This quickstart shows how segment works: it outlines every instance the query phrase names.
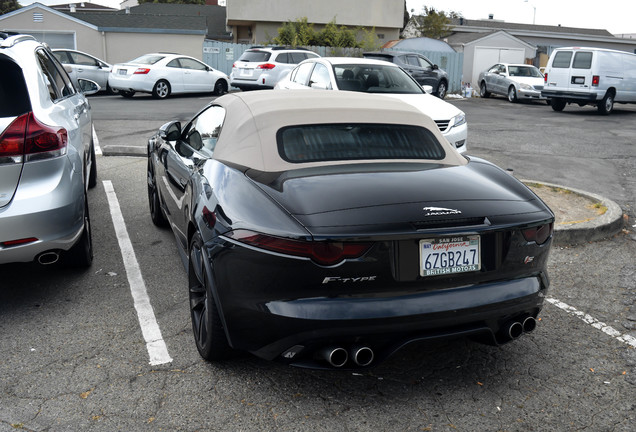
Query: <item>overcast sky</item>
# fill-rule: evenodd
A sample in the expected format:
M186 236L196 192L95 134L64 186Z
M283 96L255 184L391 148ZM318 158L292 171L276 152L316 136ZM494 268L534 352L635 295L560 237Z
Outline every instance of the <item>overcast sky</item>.
M535 23L539 25L561 25L565 27L573 27L599 29L604 29L616 35L625 34L636 34L636 0L605 0L601 1L563 0L530 0L526 2L522 0L405 0L409 11L414 10L414 14L421 14L424 6L432 7L447 12L454 11L459 13L466 19L487 19L490 13L494 15L494 19L517 23L532 24L536 8Z
M579 0L530 0L526 2L522 0L405 0L409 11L413 10L415 14L421 15L424 5L447 12L454 11L459 13L467 19L487 19L489 14L494 14L494 19L508 22L533 24L533 15L536 24L599 29L605 29L616 35L627 34L636 34L636 0L603 0L598 2ZM93 3L105 5L118 9L121 0L92 0ZM44 4L49 5L70 2L70 0L38 0ZM35 0L21 0L21 4L26 5L31 3Z

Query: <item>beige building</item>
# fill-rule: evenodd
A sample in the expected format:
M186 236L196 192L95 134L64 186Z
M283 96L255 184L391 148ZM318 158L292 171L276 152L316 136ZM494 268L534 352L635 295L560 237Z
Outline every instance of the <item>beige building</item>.
M278 35L278 30L285 22L292 21L306 17L309 23L313 23L317 31L335 19L337 25L343 25L351 27L363 27L369 30L375 27L375 33L380 41L388 41L399 38L399 33L403 25L405 0L323 0L319 1L311 0L232 0L227 2L227 26L232 30L233 42L238 43L264 43Z

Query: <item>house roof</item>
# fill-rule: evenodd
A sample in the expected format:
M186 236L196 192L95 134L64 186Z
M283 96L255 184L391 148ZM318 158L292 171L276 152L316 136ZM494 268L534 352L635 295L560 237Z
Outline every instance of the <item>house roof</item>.
M91 24L97 27L101 31L121 32L132 33L164 33L166 32L180 34L207 34L206 16L153 15L155 14L130 14L108 13L101 12L97 13L79 12L72 13L64 12L69 16Z
M451 26L456 27L452 30L457 31L462 27L467 29L472 27L475 30L481 29L483 31L492 30L525 31L573 34L579 34L591 36L610 37L614 37L611 33L603 29L592 29L555 26L513 23L493 20L473 20L462 18L451 19Z
M55 9L59 11L70 11L71 4L75 5L76 11L93 12L111 12L119 10L98 4L87 2L76 1L76 2L54 5L49 6L50 8Z
M457 46L458 45L465 45L475 41L487 38L495 34L500 33L512 39L513 39L526 46L533 49L536 49L536 47L523 40L504 30L493 30L491 31L475 33L454 33L446 38L445 38L448 44Z

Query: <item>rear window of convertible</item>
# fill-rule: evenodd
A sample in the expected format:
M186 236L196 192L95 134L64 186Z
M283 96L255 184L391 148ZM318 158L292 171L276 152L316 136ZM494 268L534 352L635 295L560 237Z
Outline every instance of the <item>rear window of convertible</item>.
M280 129L277 134L278 151L283 160L293 163L303 163L327 161L360 160L417 159L440 160L445 157L445 152L433 133L429 130L420 126L388 124L314 124L290 126Z

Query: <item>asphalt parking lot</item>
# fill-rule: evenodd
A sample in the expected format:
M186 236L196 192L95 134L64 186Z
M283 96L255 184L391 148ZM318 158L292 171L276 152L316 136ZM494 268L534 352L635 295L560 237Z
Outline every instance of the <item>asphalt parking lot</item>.
M24 265L0 266L0 431L153 430L218 431L535 431L553 430L632 431L636 422L636 209L636 106L617 105L612 116L601 116L591 107L568 107L558 114L542 103L509 104L504 98L447 100L466 112L469 128L469 153L513 170L518 177L560 184L600 194L618 202L626 215L626 231L607 240L552 249L549 267L552 285L536 331L500 348L459 340L410 345L376 368L360 372L302 370L263 361L246 354L214 365L201 360L192 341L185 273L170 231L157 229L150 221L146 191L146 159L121 153L144 154L146 138L163 123L175 119L185 121L209 100L209 96L174 97L161 102L142 95L129 100L116 96L91 97L95 127L103 155L98 157L98 186L89 192L95 260L87 271Z

